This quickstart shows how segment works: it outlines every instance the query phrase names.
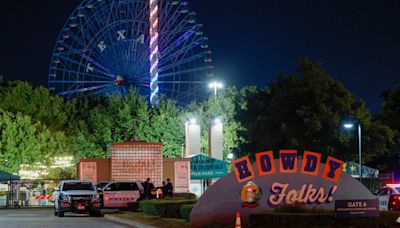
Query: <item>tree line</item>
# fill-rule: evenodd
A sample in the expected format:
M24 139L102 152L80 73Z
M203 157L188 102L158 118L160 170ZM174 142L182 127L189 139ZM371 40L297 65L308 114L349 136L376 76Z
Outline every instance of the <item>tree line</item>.
M146 97L142 96L133 88L125 95L118 94L78 96L70 100L50 93L46 88L19 81L7 81L0 76L0 170L17 172L21 164L49 163L54 156L73 155L76 161L86 157L108 157L110 142L138 141L163 142L163 157L180 157L185 143L184 123L191 118L197 118L202 126L201 151L207 154L207 126L217 117L224 122L224 155L233 152L237 156L248 155L252 156L259 151L286 149L311 150L321 152L325 157L330 155L346 160L357 161L357 132L345 130L342 126L345 121L359 122L362 126L364 163L382 171L393 170L400 163L400 86L383 93L384 102L379 113L374 115L365 107L365 103L356 97L341 83L335 80L317 63L305 58L299 61L296 72L286 75L279 75L276 80L265 87L249 86L239 89L232 87L226 89L204 101L195 101L185 106L178 105L173 101L162 97L158 106L151 108Z

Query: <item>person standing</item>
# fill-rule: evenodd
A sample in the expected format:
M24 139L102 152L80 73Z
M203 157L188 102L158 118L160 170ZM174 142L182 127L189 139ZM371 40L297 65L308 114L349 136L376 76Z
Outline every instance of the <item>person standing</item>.
M173 186L171 182L170 183L170 178L167 178L167 183L164 188L166 192L166 196L172 197L173 195Z
M151 192L153 184L151 183L150 182L150 178L147 178L145 182L143 183L144 193L144 198L146 199L150 199L151 197Z

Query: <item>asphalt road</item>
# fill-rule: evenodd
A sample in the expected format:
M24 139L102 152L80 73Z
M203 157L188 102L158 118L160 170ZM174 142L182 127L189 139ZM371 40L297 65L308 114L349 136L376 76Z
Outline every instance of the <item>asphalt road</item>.
M44 227L71 228L76 228L80 227L85 228L89 227L102 228L110 227L113 228L122 228L129 227L124 225L112 222L102 217L90 217L87 215L79 214L65 213L65 217L61 218L53 215L53 209L0 209L0 228L23 228L27 227L30 228Z

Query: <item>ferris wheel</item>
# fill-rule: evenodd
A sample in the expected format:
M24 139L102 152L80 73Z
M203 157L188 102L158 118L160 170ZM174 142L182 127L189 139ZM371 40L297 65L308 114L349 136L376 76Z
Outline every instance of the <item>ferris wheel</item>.
M98 94L119 92L124 93L131 87L135 87L140 94L148 96L152 104L156 104L160 94L184 104L204 94L207 80L213 76L212 55L208 45L208 39L204 34L202 30L203 25L197 22L196 13L190 10L188 2L179 0L84 0L75 10L67 20L59 36L54 48L50 64L48 83L49 89L60 95L71 98L79 94L86 94L91 93Z

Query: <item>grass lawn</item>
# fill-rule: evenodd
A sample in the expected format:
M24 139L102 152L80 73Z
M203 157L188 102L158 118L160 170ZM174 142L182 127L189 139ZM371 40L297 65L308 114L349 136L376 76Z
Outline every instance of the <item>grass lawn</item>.
M151 225L156 227L175 228L185 228L189 227L189 225L184 219L170 218L163 218L156 216L146 214L142 212L130 212L124 211L126 212L121 212L117 214L111 214L114 216L126 219L133 220L137 222L142 223L147 225Z

